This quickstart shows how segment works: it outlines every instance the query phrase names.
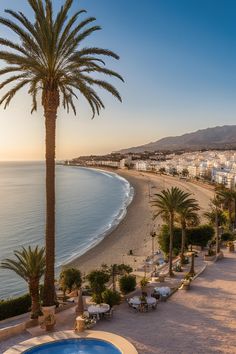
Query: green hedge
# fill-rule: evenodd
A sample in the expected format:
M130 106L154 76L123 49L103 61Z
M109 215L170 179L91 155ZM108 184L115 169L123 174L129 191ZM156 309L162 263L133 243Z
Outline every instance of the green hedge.
M188 228L186 231L186 247L189 245L197 245L203 247L207 246L208 241L212 240L214 236L214 229L211 225L203 224L205 225L200 225L196 227ZM165 254L169 254L169 229L167 225L163 225L160 233L158 239L159 244L161 249ZM176 256L180 250L181 246L181 235L182 233L181 228L177 227L174 228L173 247L173 252Z
M29 295L30 294L27 294L16 298L4 300L0 300L0 320L2 320L19 315L23 314L29 311L30 311L31 303L31 299Z

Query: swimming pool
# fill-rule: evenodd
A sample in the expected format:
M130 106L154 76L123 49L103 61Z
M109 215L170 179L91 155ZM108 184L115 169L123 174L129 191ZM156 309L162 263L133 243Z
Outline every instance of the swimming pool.
M24 354L121 354L120 350L112 344L106 341L100 339L86 338L72 338L70 339L66 339L42 344L25 351Z

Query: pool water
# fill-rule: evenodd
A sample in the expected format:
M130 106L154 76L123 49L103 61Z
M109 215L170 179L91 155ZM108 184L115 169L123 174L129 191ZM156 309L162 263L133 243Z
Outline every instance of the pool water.
M32 348L24 352L26 354L101 354L99 353L106 354L122 354L120 350L116 348L113 344L102 340L96 339L85 339L79 338L81 339L67 339L43 344Z

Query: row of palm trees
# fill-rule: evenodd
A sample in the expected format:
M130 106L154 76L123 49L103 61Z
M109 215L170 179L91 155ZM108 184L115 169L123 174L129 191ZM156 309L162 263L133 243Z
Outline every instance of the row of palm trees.
M173 244L174 226L174 222L177 221L181 224L182 231L181 248L180 258L182 264L184 260L185 242L186 234L186 230L187 226L191 226L196 224L200 221L197 213L200 209L199 205L196 199L192 198L190 193L183 191L177 187L172 187L171 189L167 189L155 194L152 203L153 207L158 210L154 211L154 218L161 216L164 221L168 223L169 229L170 238L169 249L169 276L173 276L172 264L173 256Z
M182 266L184 260L185 244L187 227L195 226L199 224L200 220L198 213L200 209L199 205L196 199L194 199L190 193L185 192L177 187L172 187L171 189L167 189L155 194L152 203L153 207L156 209L154 213L154 218L161 216L164 221L168 224L169 228L170 241L169 246L169 275L173 276L172 266L173 252L173 246L174 224L176 222L181 226L182 232L181 244L180 261ZM215 197L210 200L209 211L205 212L204 216L215 228L216 253L220 253L220 227L227 225L227 216L224 210L227 210L229 222L229 229L233 231L236 220L236 192L222 187L216 189ZM233 209L234 211L234 224L233 221Z

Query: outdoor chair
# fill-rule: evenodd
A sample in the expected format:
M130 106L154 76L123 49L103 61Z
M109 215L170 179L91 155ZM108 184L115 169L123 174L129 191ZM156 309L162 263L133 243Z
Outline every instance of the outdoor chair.
M136 311L134 312L139 312L140 311L141 305L136 304L138 305L134 304L132 304L131 307Z
M169 295L161 295L160 299L163 303L164 302L167 300L168 296Z
M128 298L127 297L126 301L129 307L133 307L131 303L130 304L130 299Z
M105 319L112 319L113 315L113 310L111 307L110 310L104 313L103 315Z
M157 307L157 302L158 304L157 300L156 303L152 305L151 306L152 309L156 309Z
M138 312L148 312L148 306L147 302L141 302L140 306L139 304L138 306L139 306L138 310L140 311Z

